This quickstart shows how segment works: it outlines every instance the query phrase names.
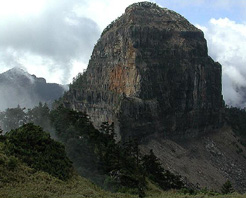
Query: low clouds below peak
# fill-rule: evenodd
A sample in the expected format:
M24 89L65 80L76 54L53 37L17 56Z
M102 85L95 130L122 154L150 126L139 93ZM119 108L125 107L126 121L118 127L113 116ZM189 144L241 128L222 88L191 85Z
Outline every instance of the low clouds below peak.
M72 72L77 73L79 72L77 70L84 68L74 68L73 62L76 61L81 63L79 67L84 67L87 63L91 53L93 46L98 38L99 38L100 32L98 25L91 19L84 17L78 16L71 10L77 1L69 1L69 5L66 1L53 1L40 15L25 17L5 17L0 23L0 64L1 68L9 68L18 66L25 67L30 73L34 73L37 75L44 75L48 81L55 81L61 83L68 83L72 77ZM63 76L57 76L56 71ZM53 71L53 75L49 73Z
M102 31L110 22L122 14L125 8L132 3L137 2L137 0L116 1L104 0L103 1L97 0L86 1L84 0L37 0L37 3L41 4L42 8L36 14L27 9L31 14L23 14L21 9L17 9L17 5L13 4L13 9L21 11L15 14L12 10L8 16L8 11L3 15L0 14L0 73L5 71L13 67L20 67L25 68L29 73L46 78L48 82L53 82L65 84L70 83L75 76L86 68L94 46L99 38ZM9 3L0 3L7 8L11 8ZM23 3L27 3L31 0L24 0ZM18 5L24 7L24 5L18 3ZM30 6L36 5L31 3Z
M220 62L222 65L222 73L223 93L225 101L228 105L236 106L241 107L246 107L246 53L245 55L246 48L246 24L240 24L233 21L227 18L221 18L219 19L211 19L208 26L204 27L198 26L200 28L204 31L208 44L209 52L210 56L216 61Z
M110 22L122 14L127 6L138 1L138 0L113 1L109 0L92 0L88 1L82 0L37 0L41 6L37 6L34 10L42 6L36 14L32 9L28 9L32 15L15 15L14 10L9 16L7 11L3 13L3 4L8 5L7 7L11 9L12 4L0 2L0 45L0 73L14 67L26 68L29 73L37 76L46 78L47 82L54 82L64 84L70 83L75 76L86 68L94 46L99 38L102 31ZM193 0L189 1L169 0L165 1L153 0L149 0L163 6L176 11L184 15L192 23L197 23L207 27L198 26L205 32L205 36L208 42L209 53L212 58L222 64L223 68L223 93L226 104L243 107L246 105L246 57L245 53L246 49L246 24L242 22L246 17L245 11L246 5L245 0L220 0L211 2L208 0ZM212 16L217 19L211 19L207 25L208 19ZM24 0L22 2L30 2L30 0ZM16 4L13 10L17 9ZM226 14L227 18L217 18L224 17ZM23 5L18 2L18 5Z

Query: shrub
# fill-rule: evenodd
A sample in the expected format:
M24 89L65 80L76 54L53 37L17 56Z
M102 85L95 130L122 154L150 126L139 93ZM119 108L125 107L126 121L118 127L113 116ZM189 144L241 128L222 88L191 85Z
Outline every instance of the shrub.
M44 171L60 179L65 180L69 178L72 174L72 165L71 161L67 158L64 147L61 143L57 142L50 138L50 135L42 130L42 128L33 124L29 123L17 129L13 130L6 134L7 139L5 149L7 154L15 156L34 169Z
M142 159L142 164L146 172L146 173L152 181L156 182L161 188L165 190L174 189L180 189L184 188L184 184L181 180L181 178L179 175L175 175L169 171L164 169L161 165L160 161L155 155L153 152L153 150L150 150L150 154L149 155L145 155Z
M235 192L234 191L234 190L230 181L228 179L223 185L221 189L221 193L223 194L227 194Z
M11 156L9 159L8 163L7 161L7 166L9 170L13 170L17 167L18 161L15 157Z

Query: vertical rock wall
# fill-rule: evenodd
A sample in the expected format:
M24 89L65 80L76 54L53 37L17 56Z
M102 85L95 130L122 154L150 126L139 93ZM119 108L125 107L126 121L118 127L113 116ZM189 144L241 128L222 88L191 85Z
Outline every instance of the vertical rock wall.
M97 127L104 121L115 122L115 126L119 136L124 139L130 136L141 138L154 133L158 133L164 136L174 136L178 137L191 136L206 132L208 128L218 128L222 125L223 98L221 92L221 65L213 61L207 54L207 45L202 32L177 13L148 2L144 2L130 5L122 16L107 27L103 32L93 51L87 71L79 78L76 86L72 85L70 90L64 97L64 104L69 107L81 111L86 111Z

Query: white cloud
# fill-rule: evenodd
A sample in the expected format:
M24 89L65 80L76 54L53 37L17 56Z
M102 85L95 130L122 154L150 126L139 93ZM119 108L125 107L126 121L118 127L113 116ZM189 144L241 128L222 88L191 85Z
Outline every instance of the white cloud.
M125 1L117 0L113 0L115 1L109 0L91 0L89 1L88 1L82 5L81 4L79 5L74 9L79 16L85 16L92 19L98 24L99 24L100 29L102 30L114 20L122 14L124 13L126 7L132 4L132 3L139 2L139 0L123 0ZM156 2L154 1L152 0L152 2Z
M71 82L72 78L78 70L78 61L81 66L80 71L83 71L86 66L92 51L93 47L100 35L100 30L97 24L92 19L82 16L77 16L73 11L74 6L83 1L77 0L73 0L69 1L65 0L54 0L50 1L38 0L38 2L44 2L46 7L42 7L42 11L34 14L27 10L23 13L18 12L16 13L10 12L0 15L0 72L3 72L13 67L19 67L26 68L29 73L44 77L50 82L66 83ZM0 1L0 7L4 6L7 8L11 5ZM31 0L25 0L21 3L27 3Z
M112 21L122 14L127 6L140 0L127 0L123 1L117 0L92 0L88 1L84 0L39 0L35 3L29 0L24 0L15 4L12 3L18 0L9 0L10 4L5 0L0 0L0 73L15 66L24 67L32 74L46 78L48 82L69 83L78 72L82 72L87 66L94 45L99 37L102 30ZM222 64L223 68L223 92L225 100L228 104L235 105L242 105L245 94L239 91L246 86L246 24L239 24L227 18L211 19L207 27L198 26L205 32L205 36L208 42L209 53L214 59ZM201 7L208 10L215 9L219 12L221 8L231 10L238 10L239 14L243 9L242 16L245 16L246 0L240 0L236 1L228 0L220 0L211 2L208 0L193 0L189 1L169 0L165 1L151 0L165 7L168 6L185 9L192 6L196 6L201 9ZM26 10L19 9L26 6ZM31 5L28 9L26 5Z
M167 0L165 1L157 0L157 4L158 3L162 5L166 5L171 6L175 5L175 7L179 8L190 7L194 7L198 6L201 9L211 8L216 9L224 9L228 10L232 8L233 7L240 8L244 9L246 5L245 0L215 0L217 1L211 0L189 0L185 1L175 0Z
M87 66L94 45L99 38L100 34L105 27L124 12L125 8L138 0L127 0L123 1L117 0L113 1L109 0L92 0L88 1L84 0L38 0L33 3L33 1L27 0L20 1L18 0L10 0L10 3L0 0L0 10L5 11L0 13L0 73L15 66L26 68L28 72L37 76L41 76L46 78L48 82L69 83L78 72L82 72Z
M41 12L43 8L44 7L47 0L34 0L36 1L30 0L17 0L19 1L13 0L7 0L9 1L4 0L0 0L0 17L2 17L11 15L15 15L21 16L31 14L35 14L33 15L39 14L40 10Z
M246 24L240 24L227 18L222 18L218 19L211 19L207 27L197 26L203 30L208 43L209 55L216 61L220 62L222 65L222 73L223 93L226 103L230 105L244 107L246 104L246 93L244 93L246 89L246 40Z

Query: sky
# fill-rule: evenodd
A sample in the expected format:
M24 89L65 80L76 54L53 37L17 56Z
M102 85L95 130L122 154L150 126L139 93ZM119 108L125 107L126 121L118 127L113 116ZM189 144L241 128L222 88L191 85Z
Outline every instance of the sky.
M45 77L48 82L54 82L62 84L71 83L74 76L86 69L94 46L99 38L102 31L112 21L122 14L127 6L137 1L131 0L36 0L0 0L0 73L14 67L20 67L26 70L26 71L39 77ZM216 61L220 62L223 70L222 75L223 94L225 100L228 105L245 107L246 103L244 99L246 95L242 90L246 89L246 0L152 0L159 5L178 12L199 28L203 30L208 43L209 55Z

